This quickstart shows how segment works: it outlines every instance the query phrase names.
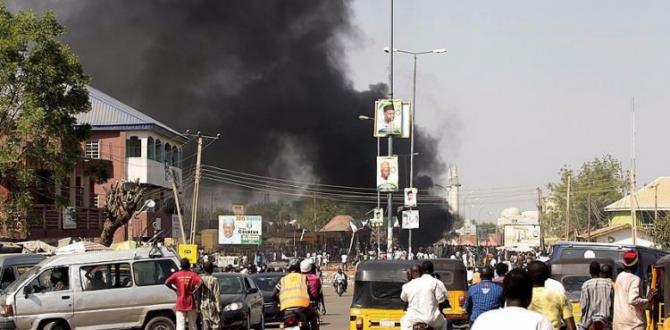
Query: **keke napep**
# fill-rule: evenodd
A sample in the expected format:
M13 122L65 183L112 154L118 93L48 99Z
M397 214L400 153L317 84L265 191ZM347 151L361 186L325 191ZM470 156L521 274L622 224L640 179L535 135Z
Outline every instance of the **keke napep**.
M357 330L369 329L382 330L398 329L400 325L400 320L404 313L405 304L400 298L402 287L407 281L407 270L413 265L418 264L422 260L396 260L392 261L369 261L359 264L355 276L354 292L350 312L350 330ZM463 307L467 298L467 280L466 269L461 261L448 259L432 259L436 276L444 283L449 293L448 299L451 307L442 310L446 317L456 323L467 322L468 316Z

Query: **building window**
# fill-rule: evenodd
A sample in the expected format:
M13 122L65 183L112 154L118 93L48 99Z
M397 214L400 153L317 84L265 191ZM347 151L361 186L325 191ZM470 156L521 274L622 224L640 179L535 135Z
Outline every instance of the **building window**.
M175 146L173 146L172 151L172 156L171 165L175 167L178 165L179 151L177 147Z
M152 137L148 137L147 149L148 151L148 159L155 160L155 145L154 140Z
M172 154L172 149L170 144L166 142L165 147L164 162L169 165L171 164Z
M141 157L141 141L138 137L134 136L133 136L126 140L126 157Z
M85 142L85 158L94 159L100 159L100 145L99 140L89 140Z
M155 144L155 160L159 162L163 162L163 153L162 144L160 140L161 139L156 139Z

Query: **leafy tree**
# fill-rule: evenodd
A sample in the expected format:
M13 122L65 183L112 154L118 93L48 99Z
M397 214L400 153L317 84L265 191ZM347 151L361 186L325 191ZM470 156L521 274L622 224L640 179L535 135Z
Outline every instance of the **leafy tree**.
M652 233L655 243L665 250L670 249L670 214L663 217L659 217L654 221L654 225Z
M589 222L592 230L607 227L609 220L604 211L604 207L623 197L625 183L621 162L609 155L600 158L596 158L583 164L577 172L565 165L559 172L559 181L548 184L549 193L547 206L545 212L545 227L549 235L564 236L566 220L566 197L568 178L571 177L570 234L572 239L577 234L586 233Z
M88 79L84 74L76 56L60 39L63 29L52 13L47 13L40 19L31 12L10 13L0 2L0 184L12 192L0 199L0 221L6 224L8 220L24 223L26 211L30 209L33 198L31 192L36 190L38 179L35 171L46 170L53 172L55 181L63 182L75 165L80 154L80 144L89 131L87 127L76 127L73 115L88 111L90 107L86 85Z

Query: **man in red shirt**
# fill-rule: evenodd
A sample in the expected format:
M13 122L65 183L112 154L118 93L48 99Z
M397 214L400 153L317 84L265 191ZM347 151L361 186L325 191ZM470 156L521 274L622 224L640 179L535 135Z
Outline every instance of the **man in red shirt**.
M177 293L177 297L175 309L176 311L176 323L177 330L185 330L185 323L187 317L188 325L189 330L197 330L197 314L195 300L193 296L203 282L198 275L190 270L190 261L184 257L181 261L181 270L172 274L165 282L166 286Z

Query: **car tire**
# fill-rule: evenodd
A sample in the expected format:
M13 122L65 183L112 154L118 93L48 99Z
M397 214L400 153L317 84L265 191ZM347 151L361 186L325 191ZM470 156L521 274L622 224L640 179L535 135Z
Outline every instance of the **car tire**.
M170 318L163 316L157 316L155 317L154 317L144 326L144 330L175 330L176 328L175 324Z
M256 330L264 330L265 328L265 323L264 314L261 314L260 322L253 328Z
M41 329L44 330L66 330L70 328L62 322L60 321L51 321L44 325L45 326Z

